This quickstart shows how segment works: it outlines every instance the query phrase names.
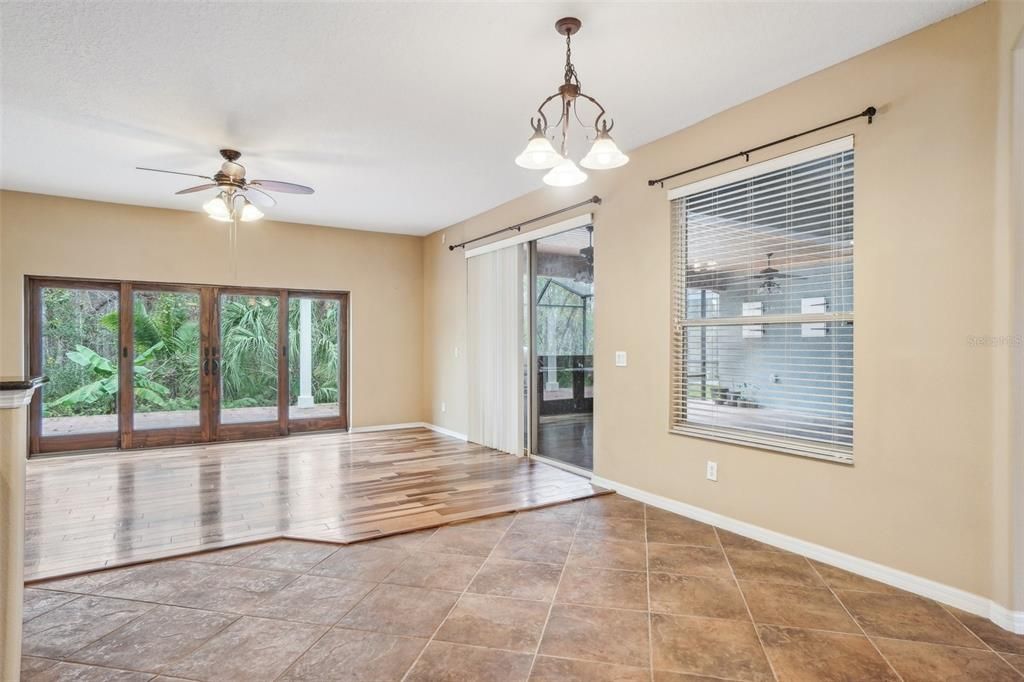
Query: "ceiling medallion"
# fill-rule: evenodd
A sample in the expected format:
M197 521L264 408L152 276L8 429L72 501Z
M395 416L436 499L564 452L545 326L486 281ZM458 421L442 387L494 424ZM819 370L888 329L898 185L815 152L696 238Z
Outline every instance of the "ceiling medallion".
M586 181L587 177L567 155L567 145L570 129L570 122L573 117L584 130L593 132L593 143L589 152L579 163L585 168L595 170L611 169L625 165L629 160L628 156L621 152L610 135L615 122L607 118L605 110L595 98L583 93L578 75L571 59L571 38L581 27L581 20L567 16L555 23L556 32L566 37L566 57L564 71L564 81L557 92L546 98L537 109L538 117L530 119L533 133L525 149L515 160L516 164L524 168L535 170L549 170L542 179L550 186L564 187L577 185ZM576 105L580 97L585 99L598 109L593 126L586 126L581 119ZM554 124L550 124L543 108L557 98L561 101L560 117ZM553 128L555 136L560 136L560 146L557 152L548 134Z

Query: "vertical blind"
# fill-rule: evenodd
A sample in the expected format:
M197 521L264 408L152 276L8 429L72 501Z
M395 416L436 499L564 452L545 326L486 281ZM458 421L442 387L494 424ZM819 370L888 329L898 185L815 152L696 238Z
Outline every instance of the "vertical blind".
M517 455L523 453L523 360L521 347L523 322L522 285L525 265L521 248L510 246L468 258L467 265L469 404L468 440Z
M672 191L673 227L672 431L851 463L853 439L853 138L847 138Z

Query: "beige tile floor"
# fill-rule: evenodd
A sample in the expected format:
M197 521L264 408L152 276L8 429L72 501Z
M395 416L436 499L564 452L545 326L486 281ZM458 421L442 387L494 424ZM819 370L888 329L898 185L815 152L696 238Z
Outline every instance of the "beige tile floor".
M475 680L553 680L691 682L699 680L922 680L1019 680L1024 678L1024 637L1009 634L987 621L831 567L617 496L603 497L345 546L281 540L36 584L26 592L24 680Z

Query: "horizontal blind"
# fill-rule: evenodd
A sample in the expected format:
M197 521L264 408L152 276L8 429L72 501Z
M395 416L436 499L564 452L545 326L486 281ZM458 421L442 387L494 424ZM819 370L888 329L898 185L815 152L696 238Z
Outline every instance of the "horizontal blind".
M850 462L853 442L853 149L849 149L762 173L673 200L673 318L672 431Z

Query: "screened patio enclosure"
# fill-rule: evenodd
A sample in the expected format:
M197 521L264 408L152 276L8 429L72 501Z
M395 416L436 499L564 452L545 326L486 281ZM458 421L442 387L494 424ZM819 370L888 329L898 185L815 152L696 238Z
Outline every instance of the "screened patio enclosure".
M535 241L533 326L534 331L536 436L531 449L534 453L585 469L592 469L594 387L593 347L594 343L594 310L593 255L590 227L581 227Z

